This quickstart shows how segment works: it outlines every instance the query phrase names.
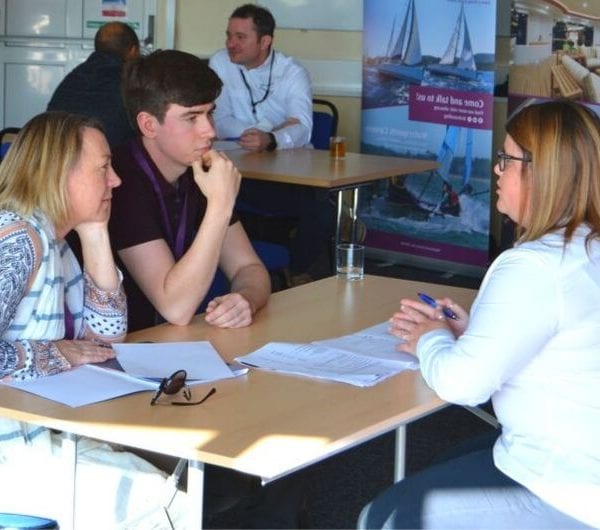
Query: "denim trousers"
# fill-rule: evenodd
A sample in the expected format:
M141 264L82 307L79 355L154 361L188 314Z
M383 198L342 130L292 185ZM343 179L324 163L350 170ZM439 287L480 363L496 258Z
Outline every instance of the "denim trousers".
M589 527L557 510L497 469L493 462L492 445L484 449L477 450L432 466L391 486L363 508L358 521L358 528L365 529L383 528L388 529L541 529L576 529Z

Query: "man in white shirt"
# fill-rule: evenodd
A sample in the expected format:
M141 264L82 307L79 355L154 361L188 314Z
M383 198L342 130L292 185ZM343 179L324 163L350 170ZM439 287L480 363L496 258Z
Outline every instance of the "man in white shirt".
M230 17L227 28L226 48L215 53L209 63L225 84L218 100L214 115L219 138L238 138L242 148L257 151L309 146L312 128L312 93L310 77L306 69L294 59L272 49L275 22L269 10L253 4L247 4L236 9Z
M211 58L209 64L223 82L223 89L216 101L214 119L219 139L235 139L245 149L253 151L266 151L309 146L312 129L312 94L310 78L307 70L294 59L272 49L275 24L272 14L266 9L254 4L246 4L236 8L229 19L226 34L226 48L218 51ZM298 218L297 230L291 242L291 272L297 275L311 270L313 277L327 275L330 270L315 271L315 264L323 254L327 254L334 224L334 209L325 192L310 187L243 180L237 205L248 205L255 209Z

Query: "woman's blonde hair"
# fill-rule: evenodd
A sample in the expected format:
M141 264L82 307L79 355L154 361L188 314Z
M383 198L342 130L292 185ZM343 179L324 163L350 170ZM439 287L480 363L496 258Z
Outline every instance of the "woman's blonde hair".
M35 211L41 211L56 226L64 225L68 221L69 209L67 190L67 176L78 162L82 148L83 129L89 127L104 131L97 119L58 111L52 111L37 115L23 126L0 165L0 208L12 211L24 216L29 216Z
M525 153L531 157L531 162L523 164L522 176L526 190L522 198L521 214L526 214L526 226L520 227L519 241L531 241L558 229L564 229L565 244L569 242L578 226L585 222L591 230L586 242L599 238L600 232L600 118L584 105L566 100L555 100L526 106L509 119L506 126L506 131Z

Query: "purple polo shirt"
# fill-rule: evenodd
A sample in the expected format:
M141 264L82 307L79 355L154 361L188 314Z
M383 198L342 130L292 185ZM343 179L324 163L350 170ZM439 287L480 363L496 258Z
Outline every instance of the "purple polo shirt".
M189 248L203 219L206 209L206 200L193 180L193 173L191 167L179 178L177 188L165 180L140 141L136 139L113 150L112 161L113 168L122 181L122 185L113 190L112 208L109 226L111 241L117 262L124 275L124 285L128 303L129 332L155 325L163 320L131 277L123 264L118 257L117 251L158 239L164 239L175 255L174 242L169 239L159 200L150 179L144 170L138 163L134 154L137 145L138 153L144 157L156 177L156 181L163 196L172 234L177 235L185 199L187 193L187 214L185 222L184 252ZM238 217L233 213L230 225L238 221ZM148 267L152 267L152 263L148 263Z

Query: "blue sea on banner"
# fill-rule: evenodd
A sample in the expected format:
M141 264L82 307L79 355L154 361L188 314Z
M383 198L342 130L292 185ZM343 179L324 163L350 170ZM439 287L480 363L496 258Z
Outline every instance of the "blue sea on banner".
M486 130L471 130L463 128L457 138L452 157L445 169L391 178L361 189L359 215L368 229L394 234L403 234L414 238L451 244L486 251L489 245L491 174L490 147L492 131ZM408 106L398 106L384 109L363 110L361 152L374 154L438 160L444 144L447 139L448 129L445 125L407 120ZM446 182L458 196L459 208L451 214L444 205ZM467 157L466 141L471 131L472 144Z
M408 104L410 82L404 80L380 75L375 65L363 65L363 80L362 103L363 109L395 106ZM493 93L495 72L491 71L478 71L476 80L471 81L463 80L454 77L434 75L425 69L421 85L458 90L456 91Z
M416 209L396 201L393 189L398 184L392 179L379 182L361 190L359 213L360 220L365 224L366 228L392 234L403 234L415 238L487 251L489 242L490 208L490 178L471 178L471 192L459 194L460 212L458 216L445 214L438 208L441 198L441 179L430 173L408 175L402 184L409 190L414 197L418 197L423 208ZM460 191L462 177L458 175L450 175L453 188Z

